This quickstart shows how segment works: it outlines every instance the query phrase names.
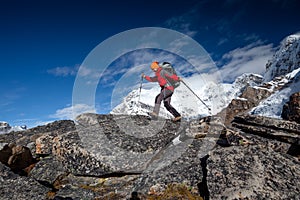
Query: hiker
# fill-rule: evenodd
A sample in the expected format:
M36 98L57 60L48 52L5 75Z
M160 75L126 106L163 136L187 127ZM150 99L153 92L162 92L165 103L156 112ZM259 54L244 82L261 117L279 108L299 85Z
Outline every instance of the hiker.
M170 104L173 93L175 88L174 87L171 83L171 81L181 81L180 77L177 76L176 73L170 74L163 69L159 64L160 63L156 61L152 63L150 67L156 75L154 77L150 77L143 74L142 73L142 77L151 82L158 82L161 88L161 92L156 96L154 109L152 113L150 113L151 118L156 119L158 118L161 102L163 101L165 108L174 116L173 121L176 122L181 120L181 116L174 107Z

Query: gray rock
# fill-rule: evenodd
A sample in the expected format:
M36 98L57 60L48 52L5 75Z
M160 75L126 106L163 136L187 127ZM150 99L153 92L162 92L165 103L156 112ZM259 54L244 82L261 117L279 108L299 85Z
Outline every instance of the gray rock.
M232 125L240 129L245 132L253 134L256 134L265 137L274 139L292 144L300 145L300 124L299 124L295 122L291 122L284 120L277 119L259 116L253 115L239 115L235 117L235 118Z
M54 199L62 199L79 200L83 200L81 199L90 200L94 200L96 195L95 194L92 190L89 190L78 187L72 187L71 185L67 185L59 190L56 194Z
M44 155L48 155L52 154L53 142L54 136L47 134L45 134L37 138L35 142L35 146L36 154L40 156Z
M203 156L198 147L202 146L205 150L205 145L201 139L197 139L199 140L188 141L175 145L172 144L165 149L159 152L156 156L151 162L147 169L143 173L140 179L136 183L134 190L142 192L146 194L152 186L157 185L162 185L165 189L167 185L174 183L183 183L190 187L197 188L197 184L200 183L203 178L203 174L201 164L201 159Z
M47 192L50 190L46 187L40 184L36 181L30 178L21 176L15 174L7 167L0 163L0 194L1 200L13 200L11 199L26 200L30 199L33 200L37 200L46 199Z
M93 121L93 125L86 124L85 126L79 125L77 126L77 130L81 139L81 141L84 147L106 166L109 166L109 171L130 173L133 172L140 172L145 170L147 164L155 154L172 141L175 137L180 128L180 124L173 124L170 120L164 121L149 121L145 116L138 116L132 117L128 116L96 115L90 115L89 113L88 117L93 117L97 119L99 123L95 124L95 120L90 119L86 121Z
M70 173L82 175L93 176L100 176L111 172L108 166L104 165L99 159L92 154L87 151L83 146L77 132L68 132L65 134L63 134L54 138L53 148L52 153L55 158L63 164L65 169Z
M300 163L294 158L290 156L273 151L270 147L266 147L259 145L251 145L247 147L237 146L239 147L218 148L211 152L209 157L207 171L208 169L207 181L211 199L298 199L300 192Z
M50 187L54 187L55 181L60 179L68 174L62 163L62 162L56 160L55 158L51 157L48 157L41 159L30 172L28 176Z

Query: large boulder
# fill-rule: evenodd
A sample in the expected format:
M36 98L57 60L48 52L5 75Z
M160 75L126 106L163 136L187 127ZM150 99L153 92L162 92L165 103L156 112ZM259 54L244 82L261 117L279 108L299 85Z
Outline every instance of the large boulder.
M103 165L108 167L110 171L117 172L140 172L145 170L148 162L152 159L154 155L173 140L180 130L180 124L173 123L169 120L164 120L150 121L144 116L111 115L96 115L89 114L87 115L82 115L77 118L80 125L77 126L78 135L84 148L98 159Z
M33 157L29 148L12 143L4 146L2 150L0 150L0 162L10 167L13 172L22 174L27 173L26 167L27 168L34 164L36 161Z
M61 162L52 157L47 157L42 159L41 159L29 173L29 177L30 177L49 187L53 189L57 189L59 188L55 188L56 181L58 181L68 174L67 170L66 170Z
M283 119L291 121L294 121L300 124L300 92L298 92L291 95L289 101L283 106L282 113L281 115Z

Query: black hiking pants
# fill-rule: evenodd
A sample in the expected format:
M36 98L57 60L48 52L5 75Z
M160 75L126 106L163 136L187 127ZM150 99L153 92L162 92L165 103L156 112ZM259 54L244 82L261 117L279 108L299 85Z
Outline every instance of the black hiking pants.
M170 104L171 102L171 97L173 94L174 93L170 90L163 88L162 87L161 93L156 96L155 100L155 104L153 112L155 112L158 116L159 112L161 103L163 101L165 108L175 117L179 117L180 115L174 107Z

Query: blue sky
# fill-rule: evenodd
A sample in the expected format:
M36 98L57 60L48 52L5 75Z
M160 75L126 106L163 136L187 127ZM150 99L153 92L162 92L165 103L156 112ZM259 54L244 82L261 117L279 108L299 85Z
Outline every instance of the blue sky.
M214 0L132 1L114 1L86 1L47 0L41 1L3 0L0 4L0 64L1 68L0 83L1 90L0 107L0 121L6 121L13 125L21 125L25 124L30 127L54 120L70 118L72 110L72 95L74 83L79 68L87 56L95 47L108 38L123 31L143 27L159 27L171 29L188 35L198 42L209 54L224 75L224 81L230 82L238 75L248 71L263 73L266 60L271 57L282 40L287 36L300 31L299 14L300 2L296 0L230 0L224 1ZM120 75L116 76L112 75L105 83L98 87L96 98L98 102L97 113L107 113L110 109L110 97L115 84ZM90 109L82 107L80 109ZM122 71L119 66L118 70Z

